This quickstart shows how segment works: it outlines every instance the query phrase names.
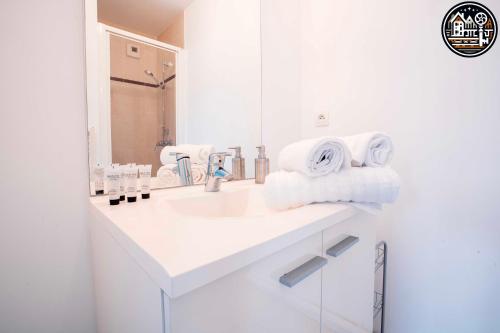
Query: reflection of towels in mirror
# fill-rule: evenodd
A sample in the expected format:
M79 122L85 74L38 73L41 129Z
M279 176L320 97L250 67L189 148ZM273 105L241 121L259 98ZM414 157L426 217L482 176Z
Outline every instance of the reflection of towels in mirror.
M177 164L168 164L159 168L157 172L157 180L156 182L158 187L172 187L179 186L181 185L180 180L178 173Z
M207 167L204 163L203 165L194 163L195 164L191 164L192 174L192 176L194 184L202 184L206 181L205 180L207 172Z
M170 155L171 151L172 152L184 153L190 156L191 163L204 164L208 164L208 158L210 154L215 152L215 147L212 145L204 145L184 144L174 146L167 146L162 149L160 156L161 164L166 165L176 163L175 156Z
M157 175L157 182L158 187L172 187L181 185L180 178L178 174L178 167L176 163L170 163L159 168ZM194 184L204 184L207 172L207 166L203 164L192 163L191 166L192 176Z

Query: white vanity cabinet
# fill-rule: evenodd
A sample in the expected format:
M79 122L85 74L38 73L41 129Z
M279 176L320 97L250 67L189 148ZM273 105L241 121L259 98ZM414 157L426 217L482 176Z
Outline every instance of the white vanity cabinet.
M189 293L174 299L168 300L170 309L170 326L167 322L171 333L268 333L282 332L293 333L320 333L321 294L321 267L290 288L279 282L281 276L317 256L321 256L322 246L322 233L318 233L259 261Z
M328 265L323 267L322 276L322 333L372 333L373 319L374 271L375 226L368 216L359 214L344 222L335 225L323 231L323 256L328 259Z
M358 215L348 220L335 225L260 261L176 299L170 300L170 333L248 333L280 332L295 333L367 333L372 331L373 305L373 283L375 231L373 222L368 221L365 215ZM318 256L327 259L327 263L320 267L311 267L315 271L290 288L280 283L280 277ZM338 252L334 256L327 254L328 250L337 246Z
M159 285L154 271L147 271L141 264L141 260L151 260L130 253L137 244L126 244L108 227L98 219L92 223L92 232L94 272L97 306L98 332L105 333L282 333L346 333L371 332L372 320L375 232L373 221L365 215L344 210L345 218L334 220L332 216L318 221L315 231L279 250L269 252L265 247L284 240L272 239L258 250L270 253L238 269L175 297L170 297ZM356 237L356 242L350 243L332 256L328 251L349 236Z

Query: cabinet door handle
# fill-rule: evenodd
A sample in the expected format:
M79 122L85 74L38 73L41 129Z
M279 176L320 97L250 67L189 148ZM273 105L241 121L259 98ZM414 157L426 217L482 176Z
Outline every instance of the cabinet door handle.
M326 251L327 255L335 257L341 256L340 255L350 248L359 241L359 238L354 236L348 236L330 248Z
M281 276L279 280L281 284L291 288L318 270L322 267L327 264L327 259L319 256L315 256L315 257L285 274Z

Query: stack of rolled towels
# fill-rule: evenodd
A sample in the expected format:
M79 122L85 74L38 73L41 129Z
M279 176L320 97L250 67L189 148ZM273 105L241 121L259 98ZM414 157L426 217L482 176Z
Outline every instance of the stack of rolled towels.
M193 184L200 184L204 183L207 171L208 159L210 154L215 152L215 147L211 145L182 144L175 146L167 146L163 148L160 155L160 159L162 164L157 173L157 180L160 187L167 187L180 186L181 182L178 173L178 167L175 155L171 155L171 153L183 153L190 156L191 168L193 180Z
M394 202L398 196L400 184L398 174L388 165L393 155L393 146L391 138L386 134L379 132L370 132L347 137L324 137L299 141L291 144L282 149L279 155L278 163L279 171L269 174L266 178L264 190L267 204L272 208L282 210L317 202L350 202L366 204L381 204Z

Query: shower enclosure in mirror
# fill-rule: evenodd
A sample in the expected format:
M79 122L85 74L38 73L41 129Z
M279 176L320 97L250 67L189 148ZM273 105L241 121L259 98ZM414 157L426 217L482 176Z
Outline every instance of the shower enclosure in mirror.
M179 152L190 153L194 184L204 183L207 166L207 152L228 151L229 147L241 146L246 162L246 178L253 178L256 147L261 144L261 71L260 38L260 0L176 0L166 1L144 0L86 0L87 86L90 178L91 194L95 194L95 170L114 164L152 164L152 188L177 186L181 184L175 159L168 153ZM230 156L224 165L231 172ZM196 152L197 146L202 148L201 159Z
M111 127L112 149L112 162L124 164L134 161L139 164L152 164L152 175L155 177L160 166L160 152L163 147L175 145L176 84L175 61L175 52L150 45L136 42L112 34L110 38L110 51L111 73L110 79L111 99Z
M115 163L124 164L133 162L139 164L152 164L152 175L156 176L158 170L161 166L160 159L160 153L163 147L176 145L176 51L124 37L115 33L105 37L109 43L109 62L110 66L109 87L109 110L104 109L110 119L110 126L100 129L101 136L100 146L103 147L109 141L111 146L101 151L98 160L105 164Z

